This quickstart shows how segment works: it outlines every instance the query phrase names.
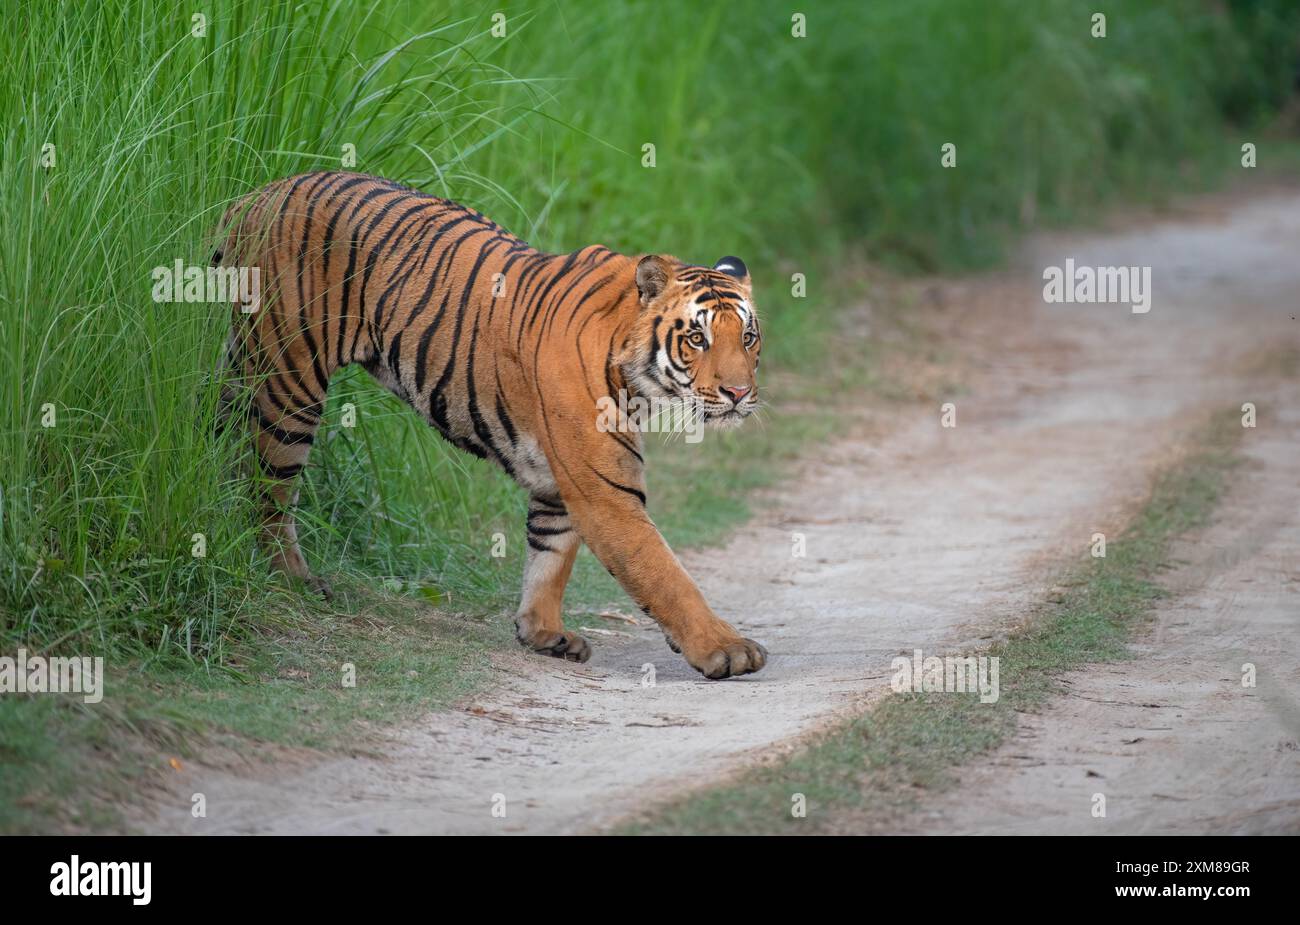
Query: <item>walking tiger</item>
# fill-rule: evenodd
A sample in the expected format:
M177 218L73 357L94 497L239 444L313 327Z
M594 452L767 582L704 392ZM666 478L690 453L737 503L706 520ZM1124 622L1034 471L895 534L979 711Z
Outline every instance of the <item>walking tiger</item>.
M598 428L597 402L622 395L693 401L707 423L736 424L757 408L756 372L763 341L748 272L740 259L726 256L711 267L688 265L668 255L625 256L595 244L565 255L541 253L473 209L376 177L344 172L316 172L276 181L240 200L227 211L216 265L260 267L262 294L255 313L235 305L227 349L226 410L246 407L264 483L262 532L276 568L328 595L329 585L310 571L298 543L293 512L296 478L308 460L332 374L355 363L414 408L453 445L500 466L528 492L527 553L521 601L515 619L517 639L534 651L583 663L591 653L587 640L563 627L560 604L580 543L586 544L694 668L714 680L761 670L768 653L715 614L647 515L641 433L635 428Z

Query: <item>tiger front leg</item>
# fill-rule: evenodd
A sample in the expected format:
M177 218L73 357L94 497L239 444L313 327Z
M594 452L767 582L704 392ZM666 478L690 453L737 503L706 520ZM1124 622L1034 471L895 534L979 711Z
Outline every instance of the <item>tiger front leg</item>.
M579 535L574 531L566 508L559 501L533 496L530 500L527 519L528 548L521 603L515 619L516 637L522 645L537 652L577 662L587 662L591 653L590 646L581 635L565 631L562 621L562 599L580 543Z
M689 664L709 679L716 680L753 673L765 667L768 651L760 644L739 634L734 627L715 615L697 587L668 546L638 500L627 492L606 486L607 490L590 495L581 503L569 504L585 542L634 600L660 625L671 648L681 653Z

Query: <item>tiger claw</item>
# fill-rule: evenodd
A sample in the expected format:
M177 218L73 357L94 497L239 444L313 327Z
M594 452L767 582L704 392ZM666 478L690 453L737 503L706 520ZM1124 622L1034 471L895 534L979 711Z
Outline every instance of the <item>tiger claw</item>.
M688 659L694 668L711 680L719 680L731 677L735 677L759 671L766 665L768 653L762 645L750 639L742 638L735 642L727 644L711 652L699 659Z
M585 663L591 656L591 647L584 638L578 634L566 632L540 632L527 639L517 634L517 638L521 645L537 653L580 663Z

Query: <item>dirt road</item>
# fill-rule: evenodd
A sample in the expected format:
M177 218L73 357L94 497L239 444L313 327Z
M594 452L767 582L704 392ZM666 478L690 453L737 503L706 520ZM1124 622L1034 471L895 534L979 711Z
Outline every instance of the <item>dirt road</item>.
M1211 410L1260 402L1257 484L1205 542L1212 579L1164 608L1163 630L1144 645L1143 658L1072 679L1078 697L1031 720L1027 732L922 819L933 831L1056 830L1066 813L1085 831L1092 820L1073 777L1092 769L1118 788L1111 819L1142 830L1217 830L1211 812L1195 809L1197 795L1232 793L1222 810L1242 830L1297 826L1300 816L1295 713L1300 623L1297 576L1297 418L1278 392L1255 392L1251 360L1300 339L1296 294L1300 286L1300 197L1292 192L1150 224L1137 233L1040 238L1013 270L995 278L937 284L936 319L979 363L969 391L952 396L957 426L942 427L940 402L852 425L865 435L807 453L811 461L763 515L725 546L682 557L719 613L768 646L770 665L758 675L721 683L706 682L667 649L653 626L636 626L592 636L594 657L583 667L512 653L496 660L500 685L469 703L392 732L387 758L335 758L288 772L262 766L238 772L191 766L176 780L175 800L162 800L136 821L141 830L195 832L438 833L576 832L600 829L660 798L715 780L843 713L887 694L892 656L919 648L929 654L968 653L1020 619L1046 592L1052 564L1082 558L1095 532L1115 531L1144 493L1150 473ZM1044 304L1042 271L1069 258L1079 265L1152 267L1152 308L1143 315L1117 304ZM1254 660L1261 680L1247 706L1226 691L1244 661ZM1151 699L1181 706L1182 720L1126 702ZM191 818L189 794L206 794L208 818ZM1259 760L1231 760L1247 749Z

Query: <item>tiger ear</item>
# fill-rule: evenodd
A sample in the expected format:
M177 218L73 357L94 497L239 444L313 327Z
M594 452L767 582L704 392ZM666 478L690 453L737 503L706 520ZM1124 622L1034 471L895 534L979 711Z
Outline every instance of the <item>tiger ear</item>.
M725 256L718 261L713 268L744 282L749 282L749 276L747 268L743 261L739 258L734 256Z
M646 255L639 261L636 271L636 283L640 296L640 301L643 306L647 305L662 292L671 277L672 272L668 261L658 255Z

